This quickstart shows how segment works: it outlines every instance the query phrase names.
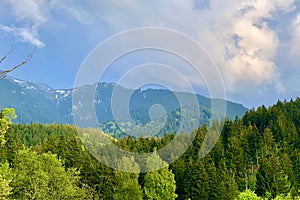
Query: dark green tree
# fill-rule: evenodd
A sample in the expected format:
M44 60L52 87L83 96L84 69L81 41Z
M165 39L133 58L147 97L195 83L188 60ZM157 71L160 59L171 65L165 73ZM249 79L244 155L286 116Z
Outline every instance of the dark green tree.
M281 162L280 158L277 153L278 152L271 130L267 128L264 133L263 140L263 155L259 162L259 169L257 175L256 189L256 193L260 196L264 196L267 192L271 194L273 198L277 195L282 194L286 194L289 192L291 184L289 180L288 176L284 171Z

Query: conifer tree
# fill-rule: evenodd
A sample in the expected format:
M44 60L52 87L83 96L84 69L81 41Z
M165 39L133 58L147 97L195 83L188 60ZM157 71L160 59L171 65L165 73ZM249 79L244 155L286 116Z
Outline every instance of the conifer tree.
M278 151L271 131L268 127L264 132L263 141L263 155L259 163L259 169L257 175L256 189L256 193L260 196L264 196L267 192L271 194L272 197L276 197L276 195L282 194L286 194L289 192L291 184L289 180L288 175L284 172L283 167L281 163L279 155L277 153Z

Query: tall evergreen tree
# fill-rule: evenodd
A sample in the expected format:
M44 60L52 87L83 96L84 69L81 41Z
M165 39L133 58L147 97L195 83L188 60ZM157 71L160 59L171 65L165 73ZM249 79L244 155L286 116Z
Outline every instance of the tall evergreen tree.
M278 151L271 131L268 127L264 132L263 141L263 155L259 162L259 169L257 175L256 189L256 193L260 196L264 196L267 192L271 194L273 198L277 195L281 194L286 194L289 192L291 184L289 180L288 175L285 173L281 164L280 158L277 153Z

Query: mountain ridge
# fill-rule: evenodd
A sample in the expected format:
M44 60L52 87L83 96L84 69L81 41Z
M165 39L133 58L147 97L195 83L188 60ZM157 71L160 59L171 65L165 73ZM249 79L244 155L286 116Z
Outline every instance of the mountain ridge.
M44 123L42 124L51 123L63 123L74 124L72 113L72 92L78 88L64 89L54 89L44 84L21 80L8 76L0 81L0 109L7 107L15 107L18 117L13 123ZM132 93L128 106L133 119L146 123L149 121L149 110L153 105L158 104L163 106L167 113L175 112L179 111L180 106L176 97L179 96L183 98L187 98L193 95L196 96L199 106L210 110L211 102L214 101L222 103L226 103L227 109L227 117L232 119L236 116L241 117L248 109L241 104L234 103L234 102L216 98L212 99L198 94L194 94L186 92L173 92L169 90L150 88L143 90L139 89L135 90L118 85L114 83L94 83L97 84L94 102L99 122L104 123L113 121L114 117L111 108L111 99L113 91L118 87L119 91L126 93ZM80 88L90 88L93 85L85 85ZM204 118L209 118L212 114L207 111L207 116ZM207 124L207 120L202 122Z

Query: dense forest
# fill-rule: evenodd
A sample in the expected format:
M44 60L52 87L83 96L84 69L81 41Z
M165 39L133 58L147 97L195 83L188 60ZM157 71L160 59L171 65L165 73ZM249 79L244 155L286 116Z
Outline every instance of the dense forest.
M195 138L186 152L170 165L165 165L168 161L164 155L160 155L157 150L169 143L176 136L171 133L163 137L139 138L126 137L116 140L98 130L82 129L83 135L78 134L78 129L72 125L48 124L50 125L34 124L23 125L10 123L15 116L13 109L4 109L0 115L0 199L177 199L181 200L194 199L224 200L271 199L300 199L300 98L287 102L278 101L276 105L268 108L264 106L248 111L243 117L224 121L221 135L212 151L205 158L199 157L199 151L209 128L204 125L191 133L185 133L180 136L184 138L192 134ZM100 135L104 136L122 149L133 152L155 152L143 162L150 168L152 162L160 162L163 167L159 170L146 173L128 173L112 169L101 162L91 155L86 146L89 140L93 140ZM138 171L140 167L134 159L129 157L122 157L115 160L121 165L130 165ZM109 151L109 147L103 145L93 146L95 151Z

